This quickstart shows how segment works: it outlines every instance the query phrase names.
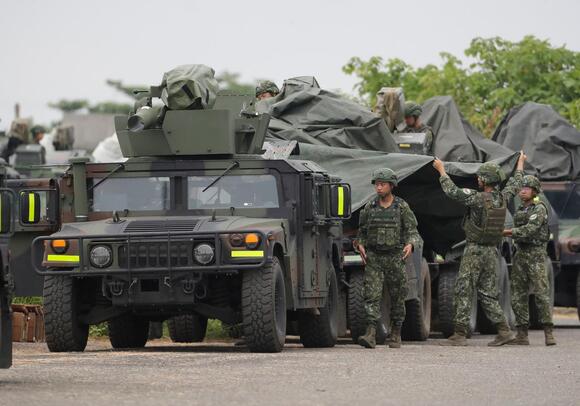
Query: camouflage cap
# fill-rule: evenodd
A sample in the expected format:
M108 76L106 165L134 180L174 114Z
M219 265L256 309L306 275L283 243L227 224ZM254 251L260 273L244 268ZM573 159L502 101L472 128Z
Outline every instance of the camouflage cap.
M411 101L409 101L405 103L404 116L407 117L411 117L411 116L415 117L419 117L421 114L423 110L421 106L421 105Z
M260 96L262 94L266 93L270 93L275 96L276 95L280 93L280 91L278 87L274 82L270 81L263 81L259 83L259 84L256 88L256 97Z
M523 181L522 186L525 187L529 187L533 189L538 193L542 192L541 184L538 178L534 176L530 175L526 175L523 177Z
M395 172L389 168L382 168L374 171L372 175L371 183L373 184L377 181L389 182L390 183L394 185L392 186L397 186L398 184L398 180Z
M32 126L31 132L33 136L38 134L41 133L46 133L46 129L43 126L37 125L33 127Z
M501 169L496 163L490 162L486 162L480 166L477 172L477 176L482 179L483 182L490 185L500 183L505 179L505 175Z

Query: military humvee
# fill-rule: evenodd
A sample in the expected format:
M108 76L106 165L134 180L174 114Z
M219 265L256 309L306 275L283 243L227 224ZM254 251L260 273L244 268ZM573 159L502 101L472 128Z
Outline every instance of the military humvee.
M114 348L142 347L146 344L149 322L169 320L175 341L202 341L209 319L218 319L227 324L242 323L244 337L251 352L281 352L289 321L297 321L301 342L308 347L333 346L340 329L345 330L344 312L340 313L337 276L341 269L341 220L350 216L350 188L310 161L266 159L260 155L270 116L253 112L253 96L219 95L213 108L180 110L160 109L149 103L161 94L160 87L151 87L148 105L139 107L133 116L117 117L115 126L126 163L95 164L81 158L72 160L70 168L61 176L35 191L29 184L19 195L22 222L47 234L35 238L32 246L33 264L44 278L44 299L47 343L50 351L84 351L90 325L108 321L110 342Z

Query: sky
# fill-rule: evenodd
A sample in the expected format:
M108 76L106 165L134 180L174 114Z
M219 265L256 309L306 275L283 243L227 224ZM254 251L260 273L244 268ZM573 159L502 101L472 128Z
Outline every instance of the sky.
M225 71L238 72L245 83L268 77L280 83L286 78L302 75L315 75L323 88L340 90L354 94L355 77L344 74L341 68L353 55L365 59L376 55L386 59L398 57L415 66L440 62L439 52L445 51L461 57L473 38L499 36L516 42L529 34L580 52L580 0L479 0L350 1L338 0L283 1L269 0L222 1L172 0L157 1L111 0L88 1L78 0L2 0L0 7L0 129L6 129L14 115L14 103L21 103L21 116L34 118L35 123L47 124L60 118L60 112L46 106L49 102L64 99L87 99L94 103L107 100L128 102L127 98L105 84L106 79L117 79L129 84L157 85L166 71L180 64L201 63L211 66L219 73Z

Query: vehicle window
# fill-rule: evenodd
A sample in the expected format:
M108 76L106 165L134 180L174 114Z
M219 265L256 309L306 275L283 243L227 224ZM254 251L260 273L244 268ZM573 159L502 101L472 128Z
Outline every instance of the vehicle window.
M231 207L238 208L275 208L279 207L278 195L276 179L273 175L234 175L223 177L214 185L204 192L203 190L217 177L213 176L198 176L188 177L188 209L198 209L227 208Z
M144 177L142 178L110 178L106 180L93 189L93 197L91 210L96 212L103 211L123 210L126 209L136 211L145 211L166 210L170 210L170 177ZM94 179L95 184L100 179Z
M563 219L580 219L580 188L574 185L564 190L547 190L544 192L550 202L554 208L559 217Z

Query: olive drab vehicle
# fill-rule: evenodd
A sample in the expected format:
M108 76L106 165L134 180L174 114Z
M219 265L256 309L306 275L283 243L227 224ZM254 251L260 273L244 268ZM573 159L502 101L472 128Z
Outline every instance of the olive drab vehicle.
M5 187L5 168L0 165L0 269L0 369L5 368L9 368L12 364L12 330L11 303L13 291L13 280L11 276L9 264L7 238L12 229L12 215L11 211L13 203L13 199L11 194Z
M33 265L44 278L44 298L47 344L51 351L84 351L90 325L108 321L110 342L114 348L143 347L147 340L149 323L168 320L173 340L184 342L203 341L208 319L218 319L229 325L242 324L244 337L251 352L277 352L283 349L288 325L297 325L302 344L308 347L334 346L338 334L345 334L346 323L337 280L341 271L342 219L350 217L350 187L309 161L264 158L261 154L270 116L254 112L254 96L216 94L212 70L202 65L186 65L167 73L161 86L154 86L137 102L133 114L115 118L116 133L126 162L105 164L90 163L84 158L73 159L68 170L57 179L37 181L39 189L16 190L20 201L22 223L31 227Z

